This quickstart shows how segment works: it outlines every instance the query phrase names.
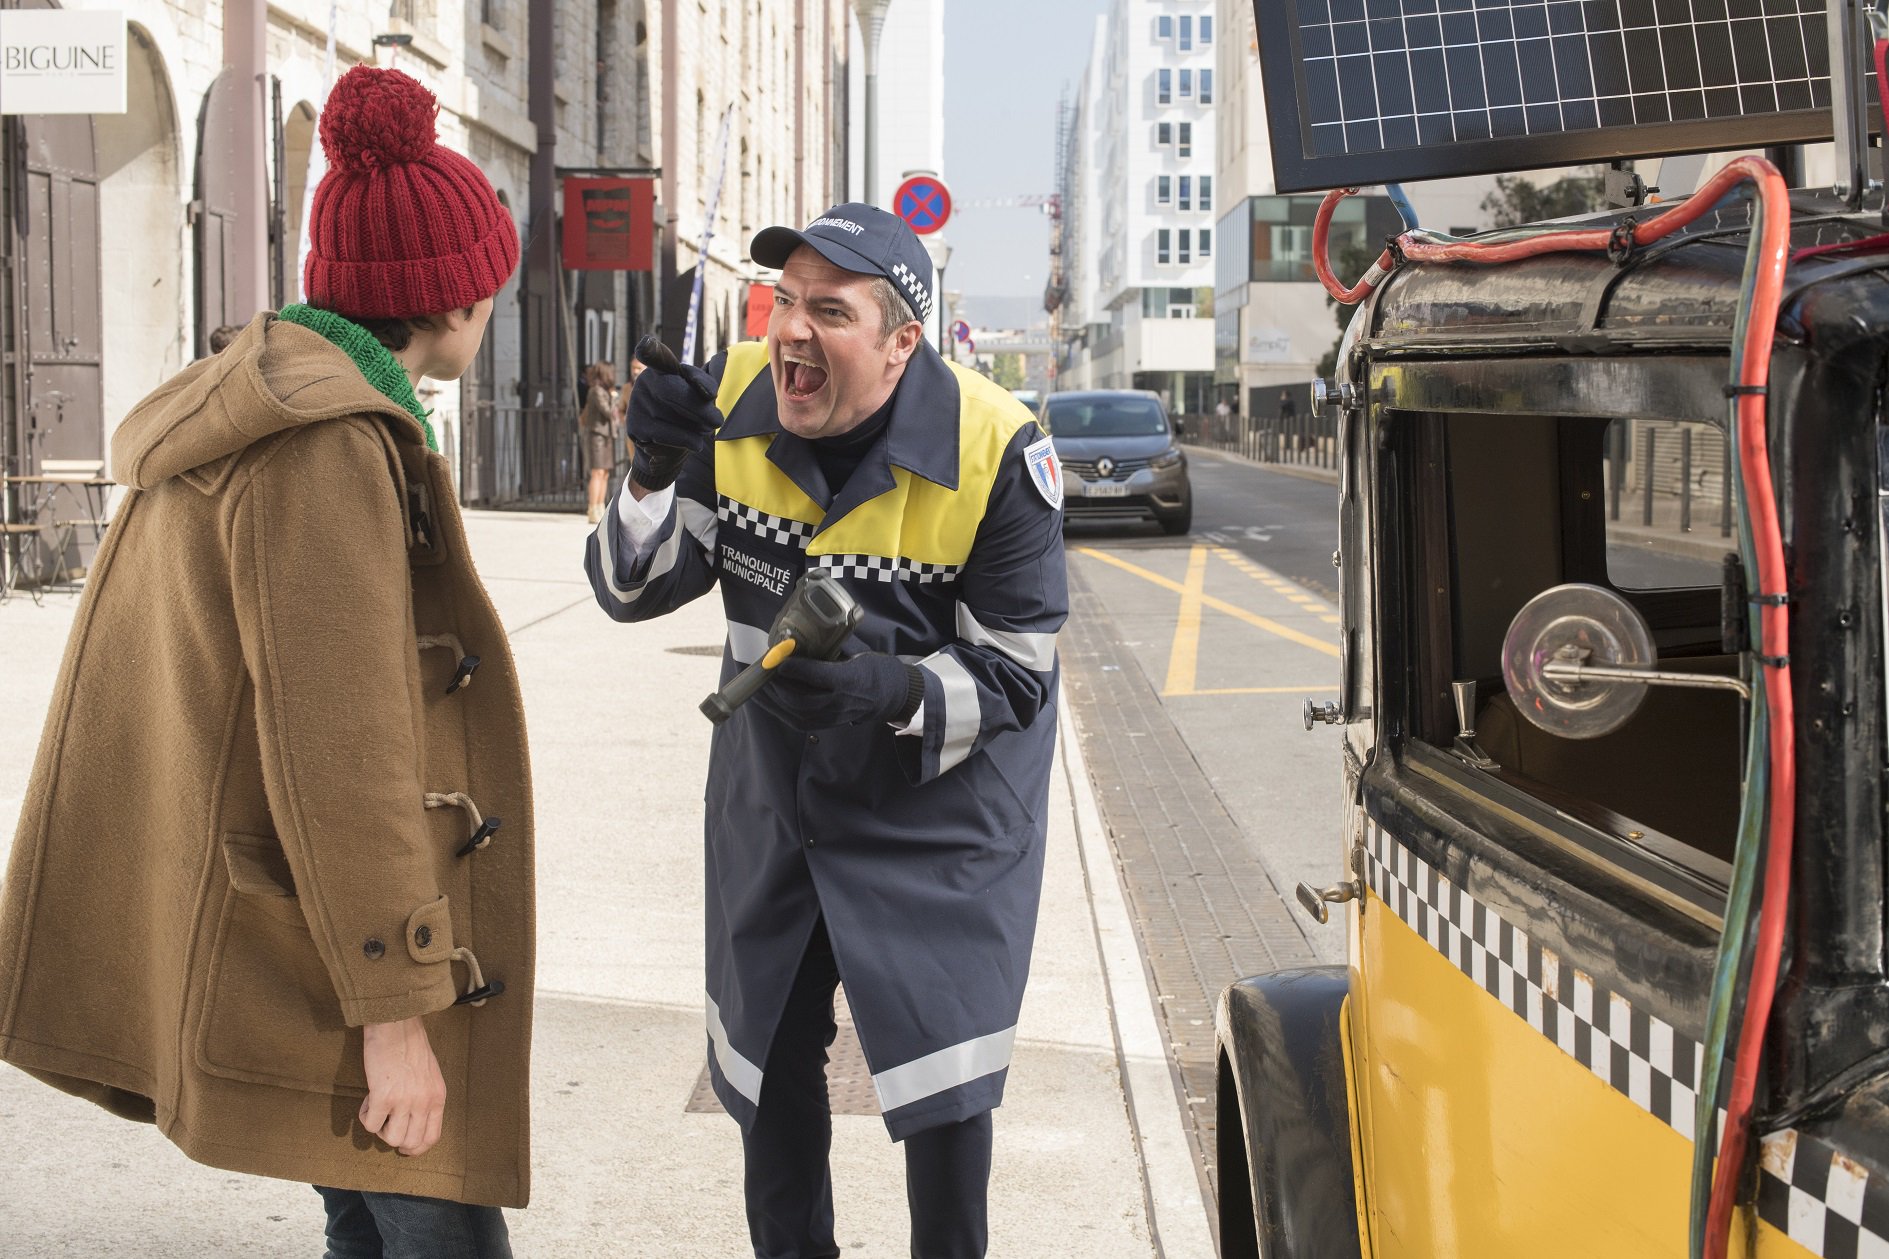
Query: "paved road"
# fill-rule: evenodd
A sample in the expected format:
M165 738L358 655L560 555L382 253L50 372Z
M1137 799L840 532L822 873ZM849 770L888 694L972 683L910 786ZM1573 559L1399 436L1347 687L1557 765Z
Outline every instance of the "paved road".
M1245 975L1344 959L1342 928L1317 928L1289 900L1297 881L1336 882L1341 866L1338 745L1328 729L1305 733L1298 713L1305 697L1335 694L1337 623L1330 558L1336 543L1336 487L1208 455L1194 459L1195 529L1190 536L1168 537L1152 526L1071 525L1066 534L1071 559L1072 617L1061 646L1067 692L1148 964L1206 1195L1215 1193L1213 1006L1223 986Z
M1341 875L1343 856L1339 835L1340 774L1336 741L1326 726L1307 734L1299 718L1304 698L1335 698L1337 675L1337 595L1331 557L1339 542L1336 483L1273 471L1209 453L1190 452L1195 497L1194 531L1187 537L1168 538L1152 526L1072 525L1067 531L1074 569L1089 583L1224 807L1238 825L1241 840L1287 898L1298 881L1335 882ZM1313 949L1323 961L1343 961L1343 933L1305 923ZM1189 571L1198 565L1201 604L1186 612Z

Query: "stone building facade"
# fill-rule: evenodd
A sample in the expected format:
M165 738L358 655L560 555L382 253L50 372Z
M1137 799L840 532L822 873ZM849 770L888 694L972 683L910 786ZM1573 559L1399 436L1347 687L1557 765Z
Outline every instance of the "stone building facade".
M499 295L484 354L464 385L440 385L427 396L447 442L463 447L462 417L473 410L572 413L582 363L608 359L622 375L637 335L660 327L677 346L707 217L721 116L732 107L726 184L712 231L698 359L741 337L749 282L765 278L745 255L748 237L768 222L803 222L845 193L847 7L843 0L161 0L68 0L68 6L120 9L128 21L129 107L123 115L7 118L0 143L0 203L29 208L0 238L9 264L0 274L0 453L9 472L30 473L46 458L106 458L111 431L133 403L203 351L210 328L298 298L301 221L311 179L319 177L315 122L330 78L358 62L399 67L439 95L441 141L473 157L517 219L522 242L558 238L558 199L540 169L534 222L534 160L545 138L557 171L645 171L657 180L655 272L565 271L553 261L535 278L522 267ZM533 110L533 39L551 43L550 101ZM530 459L531 434L515 427L499 460ZM0 7L55 7L47 0L0 0ZM26 510L13 495L6 519Z

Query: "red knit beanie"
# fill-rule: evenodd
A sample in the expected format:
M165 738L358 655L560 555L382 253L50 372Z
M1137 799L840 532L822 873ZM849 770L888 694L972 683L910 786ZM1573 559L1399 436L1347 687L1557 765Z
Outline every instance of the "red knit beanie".
M308 228L310 241L303 288L308 304L354 318L403 318L437 314L469 306L494 295L517 266L519 247L514 222L484 175L469 159L436 143L438 101L421 83L397 70L355 66L334 84L318 125L329 168L315 192Z

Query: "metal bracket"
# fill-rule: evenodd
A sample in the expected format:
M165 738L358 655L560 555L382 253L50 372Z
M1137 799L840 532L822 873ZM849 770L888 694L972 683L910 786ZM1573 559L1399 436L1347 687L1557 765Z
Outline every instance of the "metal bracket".
M1296 896L1302 907L1321 925L1329 922L1329 904L1339 904L1362 899L1362 887L1359 881L1351 880L1318 890L1306 883L1297 884Z
M1334 700L1319 704L1309 698L1304 701L1303 718L1305 730L1310 731L1319 723L1338 725L1343 723L1344 718L1338 704Z

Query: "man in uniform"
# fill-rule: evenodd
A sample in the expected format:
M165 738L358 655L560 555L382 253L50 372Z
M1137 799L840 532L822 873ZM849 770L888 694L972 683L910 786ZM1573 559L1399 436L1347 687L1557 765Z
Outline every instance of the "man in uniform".
M790 657L758 696L714 732L706 796L708 1058L716 1095L743 1128L747 1214L757 1259L837 1257L828 1158L831 1128L824 1073L836 985L842 978L889 1132L906 1150L914 1257L948 1259L984 1255L993 1109L1001 1102L1029 961L1040 890L1058 681L1055 636L1066 616L1060 476L1049 441L1006 390L939 357L923 336L935 302L926 252L901 220L864 204L842 204L801 231L773 226L754 237L752 257L782 272L765 343L741 343L703 369L644 372L627 408L633 472L587 545L586 566L600 606L622 622L660 616L720 584L728 625L723 682L764 653L774 617L805 570L826 568L864 605L864 620L836 663Z

